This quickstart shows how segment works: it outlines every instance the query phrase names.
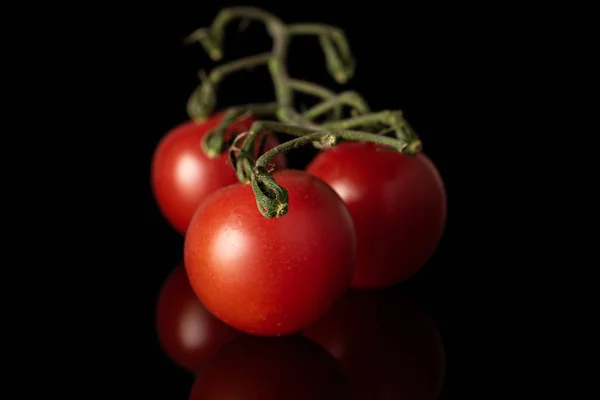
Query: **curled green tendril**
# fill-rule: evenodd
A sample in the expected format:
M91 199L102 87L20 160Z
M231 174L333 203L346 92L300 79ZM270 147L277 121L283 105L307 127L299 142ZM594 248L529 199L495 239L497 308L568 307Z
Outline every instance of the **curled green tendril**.
M220 35L216 35L213 31L207 28L200 28L193 32L184 39L184 43L189 44L199 42L202 46L206 52L213 61L219 61L222 57L222 38Z
M203 71L201 71L200 74L201 83L193 92L189 98L187 104L187 112L191 119L196 119L203 120L212 114L216 106L216 88Z
M353 77L355 69L355 60L350 56L342 56L329 36L321 35L319 39L324 51L327 68L330 74L338 83L342 84L348 82Z

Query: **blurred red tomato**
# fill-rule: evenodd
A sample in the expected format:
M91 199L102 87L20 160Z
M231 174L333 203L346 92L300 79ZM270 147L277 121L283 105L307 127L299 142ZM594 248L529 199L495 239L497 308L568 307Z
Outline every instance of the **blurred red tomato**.
M164 350L175 363L189 371L197 371L221 346L243 334L228 326L209 313L196 296L190 286L184 267L180 265L169 275L162 288L159 298L156 319L157 331L160 342Z
M190 400L222 400L226 399L247 400L332 400L351 399L346 377L340 365L323 349L311 341L299 335L273 338L246 336L222 348L215 357L197 377L191 392Z
M329 314L312 327L304 331L304 335L318 343L330 352L345 369L349 377L351 386L357 400L376 399L430 400L438 397L443 381L445 356L442 342L436 329L432 322L420 309L393 291L374 292L350 290Z

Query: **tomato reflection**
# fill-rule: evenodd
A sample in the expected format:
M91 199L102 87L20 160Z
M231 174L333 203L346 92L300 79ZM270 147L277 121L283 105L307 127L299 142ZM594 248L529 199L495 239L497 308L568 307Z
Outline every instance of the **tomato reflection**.
M315 325L304 332L305 335L324 347L337 359L347 372L355 399L388 399L427 400L437 398L441 389L444 373L445 355L440 337L431 320L417 307L398 294L390 290L376 292L366 291L350 291L330 313Z
M351 399L346 377L341 367L329 353L313 342L299 335L273 338L246 336L223 347L197 377L191 392L190 400L214 400L219 399L254 400L322 400Z
M184 267L180 264L168 277L162 287L158 302L156 318L157 333L162 347L171 359L180 366L190 371L196 371L225 344L242 334L222 322L209 313L195 295L189 283Z

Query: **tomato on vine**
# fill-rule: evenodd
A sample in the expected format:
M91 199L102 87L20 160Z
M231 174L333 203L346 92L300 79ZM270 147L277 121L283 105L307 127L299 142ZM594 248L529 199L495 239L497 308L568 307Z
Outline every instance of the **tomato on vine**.
M242 335L242 333L223 323L209 313L196 296L190 286L184 267L179 264L168 277L162 287L157 306L156 319L157 334L161 345L166 353L176 364L189 371L196 372L221 346Z
M334 301L343 295L350 283L356 258L356 237L350 213L338 195L323 181L303 171L285 170L274 173L272 177L287 189L289 204L286 214L278 218L265 218L257 209L257 202L252 185L240 183L223 188L210 195L198 208L193 217L185 237L184 260L191 285L199 298L214 315L235 328L255 335L274 336L294 333L313 323L327 312Z
M202 140L209 131L217 127L224 116L224 111L215 114L202 123L191 120L176 127L167 133L160 141L153 156L151 171L151 180L153 193L161 212L175 230L184 235L190 220L197 206L208 194L221 187L237 182L236 172L228 161L228 155L226 151L215 158L210 158L201 147ZM234 135L248 130L255 119L252 117L246 117L231 124L226 133L226 139L230 139ZM279 144L274 135L270 134L266 144L267 150ZM286 164L285 157L281 155L275 159L275 164L278 169L284 168Z
M415 274L429 259L436 249L444 229L446 217L446 194L440 174L430 159L422 151L413 157L385 149L373 143L346 142L317 154L305 170L328 183L342 198L352 214L357 234L357 262L351 287L366 288L376 288L390 286L406 280Z

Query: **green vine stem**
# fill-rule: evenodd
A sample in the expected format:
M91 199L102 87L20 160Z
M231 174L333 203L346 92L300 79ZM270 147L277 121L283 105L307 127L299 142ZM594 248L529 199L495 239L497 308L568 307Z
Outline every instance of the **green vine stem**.
M193 92L188 101L187 111L189 118L201 121L207 118L214 110L216 103L216 91L218 86L225 77L235 72L267 64L271 56L269 52L236 60L232 62L221 65L212 70L208 76L203 70L200 71L199 76L201 83L197 89Z
M353 76L355 68L355 63L350 50L347 39L343 31L339 28L321 24L296 24L288 26L288 34L293 35L314 35L318 36L326 59L326 64L329 72L338 83L345 83Z
M378 136L387 137L383 134L394 132L397 139L404 143L420 143L419 137L409 125L403 117L401 111L381 111L383 112L372 113L348 119L331 122L320 126L310 127L300 127L296 125L272 121L256 121L252 125L244 138L244 142L236 157L230 156L232 160L240 160L246 157L251 157L252 151L255 145L255 141L261 132L266 131L276 131L294 136L311 134L320 131L346 131L358 128L368 128L372 131L376 128L382 125L386 127L385 131L379 132ZM238 165L234 163L237 172L238 180L243 183L248 183L251 179L251 169L240 169ZM322 150L323 147L322 141L318 140L313 142L314 146ZM413 155L412 150L406 154ZM239 151L234 148L229 151ZM250 165L247 162L243 165ZM372 132L362 132L366 134ZM421 148L420 144L417 148Z
M301 115L293 108L293 91L309 91L323 97L326 89L311 83L292 80L288 75L285 63L290 38L295 35L316 35L320 38L329 71L340 82L349 79L354 70L354 62L344 33L338 28L317 24L298 24L287 26L278 18L268 12L252 7L231 7L223 10L218 14L210 28L200 28L185 39L188 43L199 41L213 59L220 58L223 53L222 47L225 28L233 20L240 17L249 20L258 20L264 23L273 40L273 50L267 55L259 55L257 59L249 58L236 61L219 70L215 75L221 78L229 73L250 67L266 61L274 84L276 97L279 107L274 114L278 120L306 127L317 127L311 120L324 113L319 109L331 109L334 113L334 119L340 119L341 105L353 106L354 114L369 111L366 102L356 93L351 96L344 95L336 102L336 108L330 108L327 103L309 111L308 115ZM216 100L216 81L210 77L202 80L202 84L194 91L188 103L188 113L191 118L201 119L206 117L213 111ZM222 141L218 136L204 150L213 154L224 148ZM327 101L331 102L332 97L327 93ZM219 133L224 130L220 126Z
M324 101L316 105L302 114L303 119L312 120L320 116L333 108L339 107L341 105L347 105L352 107L353 111L359 114L369 113L369 107L359 94L353 91L346 91L334 97Z
M252 169L248 167L253 164L252 152L256 140L263 131L275 131L295 136L309 135L320 132L350 132L355 135L365 134L364 138L371 138L372 132L360 132L351 129L368 126L377 126L384 125L387 129L374 135L381 137L385 143L403 143L409 147L403 148L403 153L411 156L420 150L422 146L419 137L410 127L403 117L401 111L382 111L384 112L373 113L344 120L332 122L324 129L320 127L300 127L296 125L273 121L257 121L252 124L249 131L245 133L243 145L239 148L230 148L230 157L236 169L238 180L243 183L251 182ZM329 145L324 145L322 140L314 140L313 145L319 149L330 147ZM396 132L396 139L393 139L383 135L392 132ZM350 136L339 136L345 140L355 140ZM239 160L243 160L243 165L238 164ZM389 142L397 139L400 142ZM232 152L238 152L235 156Z
M358 94L350 95L355 92L345 92L341 98L333 92L319 85L301 80L289 79L289 87L296 91L319 97L325 101L304 112L301 117L306 120L305 126L318 126L310 124L311 120L331 110L332 114L332 120L336 121L341 118L343 105L354 107L352 111L357 113L368 112L368 106ZM229 107L219 124L215 129L204 137L202 147L209 158L217 158L226 148L225 137L228 126L239 117L248 113L260 117L276 115L281 106L276 103L260 103ZM188 114L193 115L198 120L202 120L201 116L206 116L208 107L204 105L200 107L202 111L195 111L199 101L190 101ZM215 104L209 99L205 99L203 104Z
M287 214L289 207L288 191L276 182L267 168L272 159L277 155L313 142L319 142L322 147L333 147L341 140L348 140L375 143L390 147L399 152L409 155L416 155L421 149L422 143L418 138L410 142L385 136L357 131L347 130L312 132L300 127L264 123L263 126L276 127L284 129L286 133L294 134L300 137L284 143L266 152L259 157L256 162L250 178L258 209L265 218L278 218Z
M213 112L216 101L216 88L223 77L239 70L263 64L267 64L274 87L276 102L230 107L218 127L206 137L202 145L205 152L213 158L225 150L225 129L237 118L248 113L258 116L274 115L278 121L259 120L253 123L250 130L237 136L230 148L229 154L240 182L251 183L259 210L263 216L270 218L281 217L288 212L288 191L274 181L268 166L274 156L309 143L321 148L335 146L340 140L350 140L377 143L412 157L421 150L422 144L417 135L404 118L401 111L389 110L371 113L368 105L357 92L348 91L337 94L316 84L290 78L286 65L287 53L291 37L299 35L313 35L318 37L323 51L328 72L339 83L346 83L354 75L355 63L343 31L335 27L319 24L294 24L287 26L278 18L268 12L252 7L232 7L221 10L210 27L197 30L188 37L188 41L199 41L214 61L223 56L223 41L225 28L233 19L258 20L264 24L273 41L273 46L270 53L238 60L217 68L208 76L201 74L201 84L192 95L188 104L190 115L203 117ZM267 130L280 132L300 137L278 145L255 160L253 155L255 143L260 134ZM294 92L301 92L321 98L321 102L301 114L294 107ZM314 121L328 112L332 113L333 118L320 123ZM350 118L341 118L344 105L351 108ZM260 148L264 148L266 135L263 135ZM385 136L393 131L395 138Z
M418 136L403 116L402 110L387 110L385 111L377 112L353 117L353 118L326 123L321 126L324 129L349 129L361 127L365 128L386 125L386 130L381 133L394 132L397 138L409 142L418 139Z
M292 90L317 97L324 101L330 100L337 96L336 93L326 88L308 81L304 81L296 79L290 79L288 82L289 86ZM331 119L335 120L339 120L342 116L342 109L341 104L336 104L332 109L332 115ZM308 119L303 113L303 118Z
M204 139L201 144L203 149L209 158L217 158L224 150L226 146L225 136L227 132L227 128L237 119L247 114L250 114L259 117L271 115L276 112L279 106L277 103L259 103L255 104L250 104L239 107L231 107L227 109L219 125L211 133L204 136Z

